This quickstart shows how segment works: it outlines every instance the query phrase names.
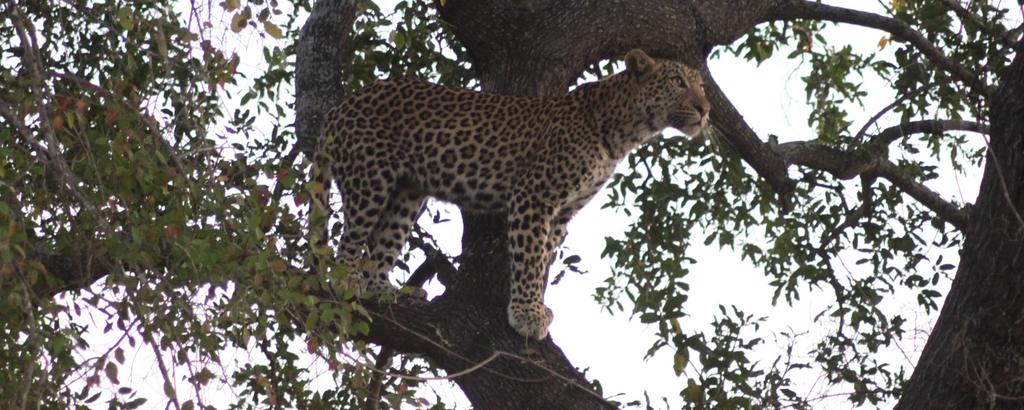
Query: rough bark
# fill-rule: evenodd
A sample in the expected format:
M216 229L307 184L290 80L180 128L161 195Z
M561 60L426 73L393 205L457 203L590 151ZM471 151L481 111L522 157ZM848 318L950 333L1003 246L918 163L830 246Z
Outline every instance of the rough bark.
M343 87L345 54L351 49L353 33L352 27L357 15L357 0L321 0L316 2L301 32L296 51L296 115L295 126L297 138L297 149L312 149L320 130L323 117L333 107L339 105L346 95Z
M1003 82L989 103L991 135L987 161L978 198L966 230L960 266L938 320L897 409L902 410L929 409L1020 409L1024 404L1024 271L1024 115L1024 56L1018 53Z

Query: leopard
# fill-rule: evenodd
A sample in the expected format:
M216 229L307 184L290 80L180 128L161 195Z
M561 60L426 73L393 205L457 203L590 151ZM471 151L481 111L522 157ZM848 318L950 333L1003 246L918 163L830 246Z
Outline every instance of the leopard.
M350 95L324 117L314 162L323 187L314 203L326 210L331 181L338 187L342 202L343 228L337 251L338 261L353 268L345 281L356 293L395 294L389 275L428 197L455 204L463 210L506 213L512 277L507 311L510 327L526 338L545 340L554 314L544 303L549 268L565 237L568 222L601 189L627 154L670 127L695 138L708 123L710 107L699 71L679 62L651 58L642 50L632 50L624 56L625 70L598 81L584 84L559 97L516 96L452 88L413 79L383 79Z

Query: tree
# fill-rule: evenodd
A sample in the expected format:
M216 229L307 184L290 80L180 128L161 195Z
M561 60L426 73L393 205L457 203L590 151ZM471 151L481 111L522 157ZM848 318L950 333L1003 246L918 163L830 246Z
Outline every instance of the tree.
M504 217L464 213L464 249L456 265L422 232L410 244L427 258L407 280L413 285L435 275L446 291L431 302L358 300L325 287L347 270L330 261L330 246L309 246L306 227L326 222L287 205L304 204L315 187L302 174L324 112L351 91L381 76L415 76L451 85L519 95L559 95L585 74L609 74L615 60L633 47L702 69L712 106L713 142L666 138L638 150L610 184L608 205L633 213L636 223L604 249L617 269L595 296L610 309L628 307L639 319L659 327L658 348L674 349L677 370L686 370L691 384L681 393L692 408L810 407L810 402L791 391L790 371L811 365L830 383L849 387L855 405L899 399L899 408L1017 408L1023 392L1020 282L1024 195L1024 64L1020 56L1023 29L997 1L895 0L879 15L801 0L591 2L479 1L402 2L387 16L369 1L324 0L284 5L259 1L180 5L162 1L52 3L8 0L3 9L0 106L2 165L0 176L0 315L6 324L0 336L0 399L19 408L61 408L97 400L94 389L124 373L124 345L84 359L82 309L107 314L105 333L117 328L124 342L153 351L168 399L179 409L208 404L200 392L216 378L229 379L239 392L237 407L345 408L415 400L416 376L438 372L450 375L478 409L615 408L550 339L527 344L505 322L508 280ZM837 330L819 343L807 364L784 357L768 367L749 362L745 355L759 343L740 334L758 323L750 315L722 310L711 335L680 329L675 320L685 313L687 251L694 236L735 249L774 280L776 301L798 298L801 285L832 290ZM707 58L731 52L758 63L785 49L810 67L805 81L815 139L796 142L755 134L706 70ZM917 293L923 309L937 309L935 286L954 266L924 254L927 247L961 249L962 259L928 345L910 380L875 357L878 348L902 337L904 320L877 307L896 290ZM284 45L263 48L265 69L239 88L241 57L216 41L207 17L222 9L233 33L286 39ZM926 187L941 158L957 169L985 165L980 194L974 205L952 203ZM848 48L830 46L821 30L833 23L877 28L894 57L855 54ZM898 97L865 124L854 124L845 109L867 95L853 79L865 72L889 78ZM319 391L304 371L313 358L327 364L338 385ZM146 400L127 386L108 399L114 408L139 406ZM860 257L867 274L841 275L836 264L840 254ZM222 374L225 352L249 348L253 358ZM291 132L288 84L294 79L295 132ZM965 131L988 138L982 149L972 149ZM240 110L225 111L238 89ZM173 377L175 367L187 369L185 378Z

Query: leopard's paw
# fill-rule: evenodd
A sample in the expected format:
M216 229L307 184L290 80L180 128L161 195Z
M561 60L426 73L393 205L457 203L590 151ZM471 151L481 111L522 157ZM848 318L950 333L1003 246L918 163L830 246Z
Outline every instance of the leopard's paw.
M351 272L342 282L340 285L341 289L352 290L356 296L358 296L367 291L367 279L362 276L359 272Z
M526 337L541 340L547 337L548 333L548 328L553 320L553 312L542 303L524 304L510 303L508 307L509 323L517 332Z

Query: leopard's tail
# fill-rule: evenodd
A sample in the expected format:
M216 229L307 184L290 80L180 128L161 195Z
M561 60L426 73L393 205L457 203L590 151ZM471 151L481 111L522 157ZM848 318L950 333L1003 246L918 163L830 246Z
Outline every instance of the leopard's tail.
M330 192L334 179L331 171L330 160L319 148L313 156L313 163L311 173L311 188L310 208L308 213L310 242L315 256L319 254L316 250L327 246L329 237L328 232L329 220L332 214L330 203Z

